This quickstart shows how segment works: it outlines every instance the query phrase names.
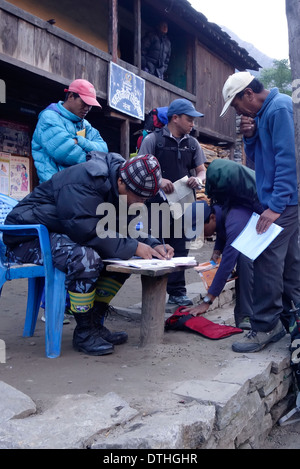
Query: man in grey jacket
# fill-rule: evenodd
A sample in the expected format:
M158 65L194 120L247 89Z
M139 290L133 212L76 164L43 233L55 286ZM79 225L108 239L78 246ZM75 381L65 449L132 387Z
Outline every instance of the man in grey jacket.
M147 259L154 257L162 259L172 257L175 251L167 245L167 252L158 240L150 237L136 238L125 233L121 222L124 218L124 201L126 207L135 204L139 207L150 197L158 192L161 182L161 170L157 159L151 155L145 155L125 161L121 154L93 152L88 162L76 165L57 173L49 180L39 185L10 212L6 219L5 224L43 224L49 229L53 263L55 267L66 273L66 286L70 296L71 308L77 325L74 331L73 345L76 350L92 355L103 355L113 352L114 345L123 343L128 339L125 332L111 332L103 326L103 318L108 304L122 286L128 275L107 273L102 260L113 257L127 259L135 255ZM16 239L10 235L5 235L4 241L8 248L8 255L13 262L43 264L38 239ZM126 211L125 222L127 228L130 219Z

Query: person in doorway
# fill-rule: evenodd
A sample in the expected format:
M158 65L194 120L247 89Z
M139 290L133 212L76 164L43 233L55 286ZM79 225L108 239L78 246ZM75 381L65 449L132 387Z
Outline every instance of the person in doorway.
M71 308L77 324L73 336L73 346L77 350L90 355L104 355L112 352L115 345L123 343L127 340L127 332L110 332L103 324L103 319L110 301L122 286L128 276L124 274L113 274L105 271L103 259L114 257L127 259L135 255L150 260L153 256L161 259L172 258L174 251L168 244L165 249L159 240L150 237L136 238L124 233L120 219L124 220L124 214L119 217L121 211L120 204L126 203L126 207L134 204L141 205L158 191L161 183L161 171L157 159L151 155L136 157L127 161L120 155L113 153L92 152L90 161L73 166L55 174L50 180L39 185L8 214L4 224L44 224L49 230L53 263L55 267L66 273L66 286L70 296ZM4 241L8 249L8 257L16 262L42 264L41 254L38 240L15 239L12 235L5 235ZM110 209L113 216L102 226ZM128 218L127 228L130 220L127 209L126 214Z
M171 194L174 190L174 182L188 175L187 184L191 189L201 188L206 172L204 164L206 160L204 153L197 139L191 136L190 133L194 125L194 119L204 115L197 111L191 102L185 99L176 99L170 105L167 112L168 120L168 124L145 137L140 147L139 154L150 153L156 156L160 164L162 172L162 181L161 188L164 193ZM192 301L186 296L185 272L177 272L171 274L168 280L167 291L169 295L168 303L182 306L191 305ZM165 237L170 245L174 248L175 256L182 257L186 257L188 253L187 242L183 228L184 222L182 216L182 230L181 237L176 236L174 232L174 223L172 224L170 238ZM164 199L159 195L148 202L148 207L152 203L163 203ZM191 175L194 170L195 176Z
M218 205L210 206L206 201L196 202L204 205L204 237L206 238L216 234L216 239L211 260L217 263L221 261L214 278L202 302L198 305L187 307L182 311L188 312L196 316L206 313L215 298L219 296L232 272L236 269L237 277L235 281L236 299L234 310L235 325L242 329L250 329L250 320L252 316L253 262L230 245L241 232L248 222L252 214L252 210L248 208L240 206L231 206L229 210L225 209Z
M171 43L167 35L168 31L168 25L166 21L160 22L155 31L150 31L143 37L141 47L141 66L143 70L161 79L164 79L169 63L171 52Z
M300 305L300 253L298 241L298 198L293 111L292 99L288 95L279 93L277 87L267 91L261 82L248 72L238 72L228 77L223 88L223 96L225 103L220 116L224 116L231 105L241 118L241 133L243 133L246 156L254 161L255 165L257 193L264 210L259 217L256 228L258 234L265 233L273 222L284 228L271 244L254 262L253 314L251 320L251 329L245 337L232 345L233 351L241 353L259 351L269 343L279 341L286 333L280 317L288 322L292 305Z
M51 104L39 114L38 122L35 129L32 140L32 154L35 166L40 183L49 180L56 172L76 164L85 162L87 154L92 151L108 151L107 145L102 138L100 134L85 118L93 106L101 107L96 98L96 92L94 86L86 80L82 79L76 79L70 84L68 89L65 89L66 94L64 102L60 101L56 103Z

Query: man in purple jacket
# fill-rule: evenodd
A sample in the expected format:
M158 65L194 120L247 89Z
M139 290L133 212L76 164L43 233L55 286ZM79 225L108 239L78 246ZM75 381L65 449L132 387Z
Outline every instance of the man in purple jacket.
M211 259L216 262L222 255L222 260L207 294L199 305L185 308L184 311L188 311L192 314L197 316L206 312L215 299L222 291L232 271L237 268L238 277L235 283L236 291L236 304L234 310L234 314L236 326L245 329L250 329L250 319L252 316L252 292L253 270L252 261L230 245L245 227L252 214L252 210L248 208L240 206L234 206L224 215L222 207L218 205L210 206L203 200L204 208L204 236L209 237L216 233L216 240L213 253Z

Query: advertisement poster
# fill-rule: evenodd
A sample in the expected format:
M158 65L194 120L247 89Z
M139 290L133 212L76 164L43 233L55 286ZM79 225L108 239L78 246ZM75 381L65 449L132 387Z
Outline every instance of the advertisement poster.
M30 156L30 139L29 128L25 125L8 121L0 120L0 151L4 152L15 153L22 156Z
M18 200L23 198L30 193L30 189L30 182L29 184L30 178L29 159L25 157L10 155L10 196Z
M10 154L2 152L0 152L0 191L2 194L9 195L10 191Z

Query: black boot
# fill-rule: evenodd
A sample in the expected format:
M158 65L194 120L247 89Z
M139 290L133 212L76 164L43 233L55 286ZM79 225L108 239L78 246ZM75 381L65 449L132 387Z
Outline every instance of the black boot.
M92 322L94 327L97 328L99 335L106 341L112 344L117 345L125 343L128 339L127 333L123 331L117 332L110 332L103 324L104 318L107 314L109 310L110 306L108 304L99 302L95 302L94 306L92 310Z
M104 339L96 328L92 326L91 319L91 310L86 313L74 313L74 317L77 324L74 331L73 336L73 346L75 350L91 355L98 356L112 353L114 349L113 345Z

